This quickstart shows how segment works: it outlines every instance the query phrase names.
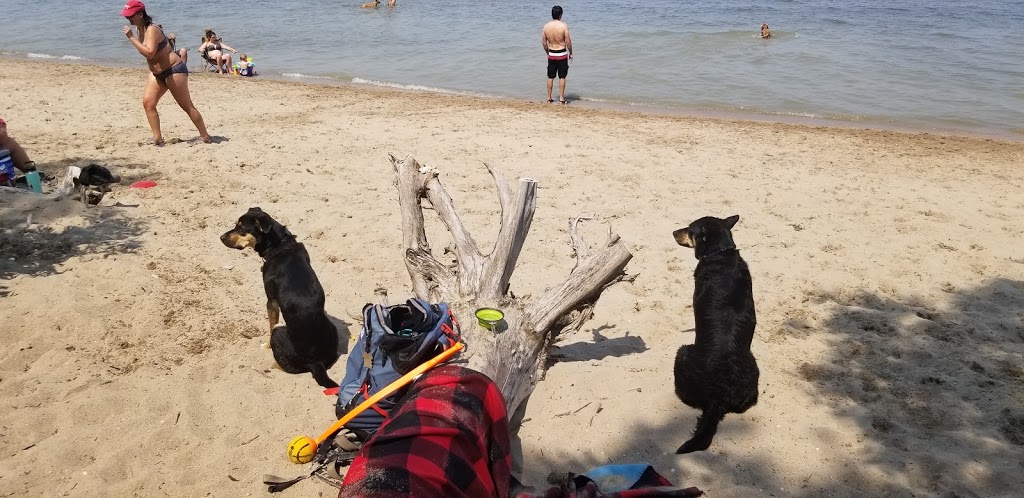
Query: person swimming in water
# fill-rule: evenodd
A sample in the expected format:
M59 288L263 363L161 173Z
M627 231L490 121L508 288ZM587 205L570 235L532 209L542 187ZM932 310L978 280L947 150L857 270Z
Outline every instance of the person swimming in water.
M763 23L760 30L760 35L762 39L772 38L772 35L768 25L765 23Z

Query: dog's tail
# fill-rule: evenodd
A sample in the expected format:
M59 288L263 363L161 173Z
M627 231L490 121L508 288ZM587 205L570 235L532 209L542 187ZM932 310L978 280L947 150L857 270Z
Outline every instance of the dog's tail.
M710 445L717 431L718 425L727 412L718 402L711 402L699 417L692 438L677 449L676 454L682 454L697 451L701 451L707 449Z

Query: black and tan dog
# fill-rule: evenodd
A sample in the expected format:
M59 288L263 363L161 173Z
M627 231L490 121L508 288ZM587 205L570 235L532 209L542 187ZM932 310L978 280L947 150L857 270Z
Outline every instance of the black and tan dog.
M119 176L113 174L106 167L96 164L90 164L77 171L73 171L73 184L78 187L83 205L98 204L102 199L106 192L110 191L109 185L120 183L121 179ZM95 196L89 196L91 189L94 189L99 193Z
M731 228L738 222L738 215L725 219L706 217L696 220L687 227L674 231L673 235L678 244L693 249L698 263L694 274L695 286L693 301L695 320L695 344L682 346L677 352L674 369L676 394L685 404L703 411L699 418L692 438L679 447L676 454L705 450L710 446L719 423L727 413L742 413L757 403L759 370L750 349L756 323L751 276L732 239Z
M338 360L338 331L325 312L325 293L310 263L308 252L287 229L255 206L239 218L235 227L221 236L221 241L228 247L237 249L252 248L264 259L262 270L271 335L270 346L277 363L283 371L294 374L310 372L318 384L326 388L339 386L328 375L327 370ZM287 327L274 329L282 313Z

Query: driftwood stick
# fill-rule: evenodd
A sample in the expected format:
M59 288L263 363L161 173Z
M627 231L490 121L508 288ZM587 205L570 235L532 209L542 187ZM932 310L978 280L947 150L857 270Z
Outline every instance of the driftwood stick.
M450 296L457 291L455 283L455 278L450 269L439 262L431 255L420 250L406 250L406 263L410 273L414 271L422 277L421 283L425 286L422 291L415 287L416 278L414 278L414 291L418 297L433 302L441 301L443 296Z
M502 220L504 220L510 204L512 201L512 191L507 181L502 174L493 168L485 162L484 165L493 178L496 188L498 194L501 211Z
M500 230L493 250L484 263L478 296L486 301L494 302L504 297L531 225L536 206L537 181L529 178L521 178L519 189L510 209L505 211Z
M431 178L425 182L426 196L438 216L448 229L452 236L458 265L457 277L460 295L465 296L471 296L476 294L479 277L484 258L480 253L472 236L465 228L454 207L453 201L438 179L436 169L431 174Z
M597 297L605 284L614 280L623 274L623 269L632 256L623 243L619 242L598 252L579 264L575 270L562 285L548 292L531 305L528 312L537 332L544 333L551 330L557 321L572 310Z
M412 280L414 293L419 297L428 298L430 289L429 280L438 280L444 277L432 273L438 266L442 266L434 260L435 266L423 260L433 260L425 232L423 215L420 201L422 194L422 181L419 164L410 156L403 160L399 160L394 156L389 154L396 176L402 222L403 244L404 251L407 255L412 254L417 258L406 258L406 266Z
M570 231L570 236L571 244L575 254L577 261L572 271L576 269L582 261L586 260L591 254L589 247L578 233L578 226L581 221L586 220L592 220L594 216L581 214L569 219Z
M608 234L607 238L605 242L605 247L610 247L616 243L620 240L620 236L612 231L611 225L609 223L608 230Z

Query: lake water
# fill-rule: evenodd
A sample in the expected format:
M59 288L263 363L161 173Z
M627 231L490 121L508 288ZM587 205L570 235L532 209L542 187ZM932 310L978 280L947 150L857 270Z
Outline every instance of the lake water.
M1024 138L1024 0L951 1L813 0L691 1L560 0L574 43L575 58L568 77L569 98L621 106L672 110L685 113L742 115L765 119L835 120L858 126L946 130ZM396 8L360 9L361 0L281 0L153 1L147 3L149 13L192 52L191 69L200 69L196 51L203 27L213 27L228 45L252 55L261 74L544 101L546 62L540 43L540 28L549 20L552 1L400 0ZM121 34L120 1L5 0L0 28L0 52L8 55L141 65L143 61ZM757 36L761 22L769 23L775 37L764 41Z

